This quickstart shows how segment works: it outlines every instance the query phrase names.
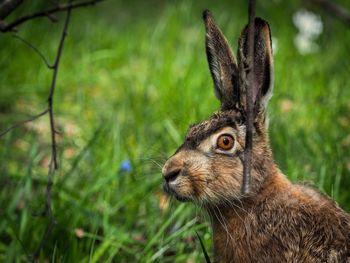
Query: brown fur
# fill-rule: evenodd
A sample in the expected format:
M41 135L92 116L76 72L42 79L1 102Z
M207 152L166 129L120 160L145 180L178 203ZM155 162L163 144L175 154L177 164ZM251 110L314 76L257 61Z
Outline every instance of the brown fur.
M256 19L255 50L254 64L257 69L255 73L255 118L253 138L253 151L251 179L251 192L247 195L242 195L241 188L243 169L243 152L245 145L245 89L240 85L238 67L226 40L207 10L204 14L208 60L217 96L222 103L221 110L213 114L208 120L190 127L184 142L163 167L164 189L181 201L191 201L203 205L210 216L213 231L215 262L350 262L350 217L333 200L311 188L300 184L292 184L282 173L274 162L267 135L266 107L272 91L273 77L273 68L270 30L268 24L262 19ZM223 135L232 137L235 143L232 148L224 150L217 146L217 139ZM246 56L246 28L242 33L239 43L239 63L244 63L242 56Z

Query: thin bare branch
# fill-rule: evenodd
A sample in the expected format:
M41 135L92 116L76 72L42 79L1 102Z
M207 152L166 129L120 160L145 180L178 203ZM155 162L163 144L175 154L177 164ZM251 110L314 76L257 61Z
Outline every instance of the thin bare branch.
M6 134L12 130L28 122L34 121L35 120L41 117L50 111L48 110L50 109L45 109L44 111L27 119L16 123L11 126L5 130L0 133L0 137Z
M0 5L0 20L3 20L5 18L21 4L22 4L24 0L4 0Z
M44 55L34 46L26 40L18 35L16 34L11 35L15 38L20 40L21 41L35 52L43 61L49 69L53 69L53 66L49 64L49 63Z
M335 1L323 0L308 0L312 3L322 8L327 13L333 17L337 18L347 25L350 26L350 13L348 10L341 6L335 3L333 2Z
M71 0L64 4L59 4L55 7L28 15L22 17L9 24L0 19L0 31L5 32L14 31L16 26L34 18L46 16L52 21L57 21L53 14L64 11L67 11L65 20L57 51L54 63L51 65L43 54L35 47L27 41L18 35L14 35L14 37L20 40L39 55L49 69L53 70L52 80L47 101L48 107L46 110L26 120L13 125L1 133L0 132L0 137L22 124L32 121L48 113L49 117L51 136L51 158L48 170L48 178L46 188L44 211L40 214L48 217L48 222L41 239L37 247L31 256L29 254L30 260L35 261L50 235L53 229L57 223L52 210L52 193L53 181L56 169L58 169L56 135L60 133L56 128L54 114L54 96L59 66L62 53L69 25L72 9L95 4L105 0L89 0L73 3L73 0ZM19 0L8 0L8 2L14 2ZM13 6L12 12L15 8Z
M68 8L65 22L57 52L55 61L52 67L53 69L53 75L51 84L50 88L50 92L48 98L48 105L50 121L51 132L52 150L52 157L54 165L54 169L58 169L57 156L56 131L55 124L53 106L53 97L55 90L58 71L61 55L63 50L64 44L67 34L68 27L70 19L71 13L72 8Z
M54 23L58 21L58 19L54 14L51 14L47 15L47 17L50 21Z
M57 155L56 130L54 117L53 102L54 95L55 89L60 60L62 53L67 33L71 15L72 8L68 8L66 17L63 28L54 64L53 65L53 73L48 100L48 109L50 122L51 138L51 157L48 174L48 178L46 190L45 201L45 214L48 218L49 221L39 244L32 256L33 260L37 257L40 252L46 241L49 237L55 225L57 224L54 216L52 210L52 190L53 182L55 171L58 167L57 159Z
M2 26L0 29L0 31L5 32L13 31L17 26L29 20L40 17L50 17L50 20L52 14L69 10L85 6L93 5L106 0L88 0L84 1L78 2L75 3L71 1L67 3L63 4L59 4L58 6L52 7L48 9L30 14L19 18L12 22Z
M35 250L33 254L29 255L31 260L35 260L39 254L45 243L49 237L53 229L57 223L56 220L53 215L51 201L52 203L52 194L53 178L55 171L53 159L51 157L50 165L49 163L48 178L45 202L45 209L43 213L41 213L45 215L48 217L49 221L46 227L43 235L39 244Z
M249 17L248 26L248 37L247 35L248 52L247 59L248 65L245 84L246 88L246 101L247 107L246 111L247 113L246 136L245 140L244 163L243 175L242 194L248 194L250 190L251 159L252 159L253 127L254 116L253 115L253 96L254 74L254 32L255 8L256 0L249 0L249 4L248 13Z

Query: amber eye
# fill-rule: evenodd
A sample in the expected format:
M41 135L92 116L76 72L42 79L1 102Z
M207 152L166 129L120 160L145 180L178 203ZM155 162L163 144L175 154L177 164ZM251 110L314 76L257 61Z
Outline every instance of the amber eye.
M231 150L234 145L234 139L231 135L225 134L221 135L220 135L217 140L217 147L221 149L226 151L227 150Z

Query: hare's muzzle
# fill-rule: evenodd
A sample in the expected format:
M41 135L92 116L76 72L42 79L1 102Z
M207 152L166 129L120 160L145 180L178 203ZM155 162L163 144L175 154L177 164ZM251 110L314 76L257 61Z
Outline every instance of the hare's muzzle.
M173 196L180 201L194 201L202 196L207 186L207 181L210 176L210 159L200 151L196 150L180 150L166 161L162 170L164 191Z
M178 184L179 183L183 168L182 162L176 155L168 159L163 168L162 171L164 182L164 191L170 194L177 196Z

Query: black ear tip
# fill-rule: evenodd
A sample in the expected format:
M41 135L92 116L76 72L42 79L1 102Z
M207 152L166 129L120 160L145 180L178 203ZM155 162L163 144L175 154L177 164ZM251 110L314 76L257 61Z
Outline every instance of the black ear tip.
M209 10L207 9L206 9L202 12L202 16L204 20L207 20L209 16L210 18L211 16L211 14Z
M269 25L267 21L259 17L256 17L255 20L255 25L258 27L262 27L266 26L269 27Z

